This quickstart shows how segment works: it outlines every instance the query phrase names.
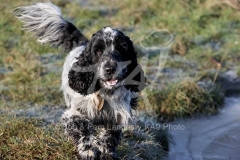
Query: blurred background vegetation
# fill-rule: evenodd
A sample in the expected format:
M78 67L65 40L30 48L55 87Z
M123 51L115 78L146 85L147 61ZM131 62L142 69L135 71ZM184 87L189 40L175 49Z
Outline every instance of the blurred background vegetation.
M101 0L97 1L89 0L52 0L50 1L61 8L64 18L73 23L89 38L102 27L107 26L121 30L133 40L140 55L145 54L139 43L139 38L154 30L166 29L174 36L174 40L161 75L155 85L154 90L147 87L142 94L149 98L149 105L140 100L140 109L155 111L158 116L171 120L175 117L181 117L190 116L196 113L216 113L223 103L223 95L220 87L215 84L217 75L229 70L235 70L240 76L240 67L239 63L240 57L239 49L240 19L240 6L237 0L181 0L177 1L161 0L124 0L120 1L114 0ZM65 147L70 148L71 143L62 136L58 126L55 131L42 127L37 120L31 120L16 116L16 110L21 110L33 106L60 106L64 109L64 102L60 88L62 67L66 54L57 49L39 45L34 39L20 29L22 24L13 17L11 11L18 6L28 5L36 1L26 0L14 0L8 1L0 0L0 33L0 112L3 116L0 120L0 159L25 159L23 158L34 159L32 151L26 152L26 148L21 145L27 143L36 151L37 146L41 146L38 152L42 153L40 159L67 159L71 159L75 151L65 155L66 151ZM154 67L158 59L154 55L148 63L147 73L150 78L154 73ZM27 137L22 133L14 132L25 127L34 136ZM58 146L55 151L49 151L49 145ZM120 151L129 151L128 150L124 145L120 147ZM37 145L33 142L41 139L43 143ZM140 155L137 148L133 153ZM12 148L20 151L11 152ZM159 39L160 44L165 39ZM21 140L25 138L30 141ZM124 156L125 152L120 154Z

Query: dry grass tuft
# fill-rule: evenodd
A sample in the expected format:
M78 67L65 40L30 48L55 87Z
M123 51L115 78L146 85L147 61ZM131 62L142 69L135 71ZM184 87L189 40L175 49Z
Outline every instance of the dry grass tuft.
M224 97L218 86L212 86L208 88L201 88L198 84L191 80L183 80L183 81L167 86L166 89L160 91L156 90L146 90L146 94L151 105L151 107L141 103L140 107L143 106L143 109L154 110L159 116L164 118L171 119L175 117L182 117L191 116L196 113L200 113L211 114L215 113L222 107Z

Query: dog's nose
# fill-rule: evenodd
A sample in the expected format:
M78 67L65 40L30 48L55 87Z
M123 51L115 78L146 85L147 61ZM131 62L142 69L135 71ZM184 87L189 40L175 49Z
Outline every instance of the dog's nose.
M106 68L105 71L108 75L113 75L115 73L116 69L115 67L108 67L110 68Z

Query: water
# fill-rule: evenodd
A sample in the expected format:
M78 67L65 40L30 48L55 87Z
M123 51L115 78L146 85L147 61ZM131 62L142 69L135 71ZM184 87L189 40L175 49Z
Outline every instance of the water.
M169 160L229 160L240 160L240 105L240 97L231 97L225 99L225 105L219 114L211 116L192 119L174 121L171 125L183 125L184 129L182 130L178 128L178 130L174 130L173 128L169 130L174 139L176 144L172 146L169 155Z

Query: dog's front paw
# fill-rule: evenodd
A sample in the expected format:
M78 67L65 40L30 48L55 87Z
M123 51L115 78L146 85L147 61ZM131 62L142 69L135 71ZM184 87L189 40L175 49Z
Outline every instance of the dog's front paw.
M119 160L118 156L117 155L115 152L111 152L103 154L102 154L100 159L103 160Z
M83 151L84 150L79 150L79 153L81 160L101 160L100 156L101 154L101 153L98 149L94 147L94 148L87 149Z

